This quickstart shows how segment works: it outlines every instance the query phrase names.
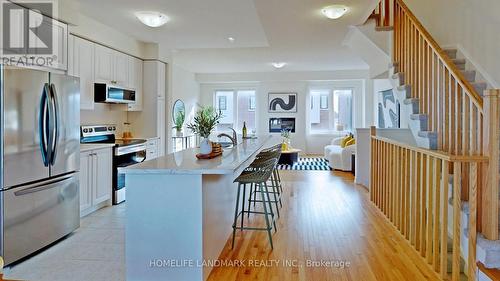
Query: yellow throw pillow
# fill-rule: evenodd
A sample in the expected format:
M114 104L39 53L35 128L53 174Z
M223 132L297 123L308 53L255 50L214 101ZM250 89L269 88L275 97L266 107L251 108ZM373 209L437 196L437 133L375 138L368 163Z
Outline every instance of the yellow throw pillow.
M345 148L346 147L346 143L353 138L350 136L345 136L347 137L343 138L340 144L341 148Z
M347 141L345 145L346 147L349 146L356 144L356 142L354 138L350 139L349 141Z

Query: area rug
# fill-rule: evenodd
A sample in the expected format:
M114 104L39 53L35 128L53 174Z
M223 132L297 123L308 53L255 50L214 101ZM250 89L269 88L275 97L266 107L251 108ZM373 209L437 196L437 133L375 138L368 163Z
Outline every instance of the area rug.
M296 163L292 166L279 164L278 167L279 170L292 170L313 171L331 171L332 169L328 166L328 162L326 159L317 157L301 157L297 163Z

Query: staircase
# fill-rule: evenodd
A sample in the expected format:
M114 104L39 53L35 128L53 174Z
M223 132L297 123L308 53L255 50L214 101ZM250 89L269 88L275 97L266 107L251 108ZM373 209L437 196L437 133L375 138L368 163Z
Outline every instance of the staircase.
M415 248L444 279L459 280L499 280L491 276L500 276L500 269L499 210L499 186L500 90L492 90L486 82L481 81L481 76L456 48L442 49L422 25L402 0L382 0L369 19L376 22L375 31L393 31L392 62L389 66L389 77L395 94L401 105L402 127L410 129L420 150L397 142L372 135L372 167L386 163L392 171L376 168L372 172L371 184L372 200L388 217ZM429 256L429 248L423 250L421 242L412 240L411 233L408 237L408 226L394 222L391 204L395 204L396 210L400 207L413 207L417 206L416 224L420 223L421 216L427 217L425 228L436 229L436 225L429 225L429 216L435 215L446 228L450 238L441 237L425 243L436 244L447 240L448 258L442 257L439 263ZM442 192L449 192L446 203L448 211L436 210L433 202L426 202L433 191L425 193L439 186ZM398 197L416 189L417 198L415 202L398 203ZM403 161L402 168L392 166L392 161L408 157L410 162ZM443 170L435 169L439 162ZM394 177L396 182L383 179ZM411 177L411 182L405 182L405 178ZM447 157L456 161L446 162ZM477 272L476 261L481 271ZM430 254L437 254L435 249ZM410 217L415 215L412 210ZM430 235L424 239L431 239Z

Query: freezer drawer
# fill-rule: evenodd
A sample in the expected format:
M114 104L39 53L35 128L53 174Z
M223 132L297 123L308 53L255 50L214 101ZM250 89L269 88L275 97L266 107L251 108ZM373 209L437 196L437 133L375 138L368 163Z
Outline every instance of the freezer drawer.
M12 189L2 192L4 207L4 218L2 252L7 265L34 252L58 240L78 228L80 223L79 216L79 176L77 172L69 175L59 177L35 184L28 185Z

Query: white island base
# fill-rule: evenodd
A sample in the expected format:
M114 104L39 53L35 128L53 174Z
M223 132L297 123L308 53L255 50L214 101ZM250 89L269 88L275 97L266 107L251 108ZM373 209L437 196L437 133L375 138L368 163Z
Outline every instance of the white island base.
M204 262L209 263L217 259L232 233L237 186L233 181L271 138L263 137L256 140L247 140L234 148L224 152L224 156L210 160L196 160L195 155L197 151L193 149L172 154L125 169L127 192L126 240L126 258L127 280L132 281L168 280L183 281L207 280L212 268L203 266Z

